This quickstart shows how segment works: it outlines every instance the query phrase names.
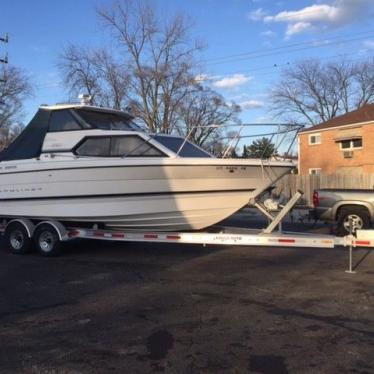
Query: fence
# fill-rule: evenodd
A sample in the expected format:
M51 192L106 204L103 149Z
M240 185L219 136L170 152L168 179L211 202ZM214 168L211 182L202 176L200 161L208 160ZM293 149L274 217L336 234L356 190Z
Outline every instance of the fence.
M312 197L314 189L325 188L359 189L374 189L374 174L370 174L350 175L346 174L324 175L296 175L290 174L283 177L276 185L275 194L289 198L298 190L304 191L304 195L301 202L301 205L305 205L312 206Z

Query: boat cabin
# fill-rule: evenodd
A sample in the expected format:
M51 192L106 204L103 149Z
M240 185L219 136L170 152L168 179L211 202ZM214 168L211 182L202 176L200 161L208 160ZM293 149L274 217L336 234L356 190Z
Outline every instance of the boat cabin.
M43 154L68 154L77 157L193 157L212 157L212 155L182 137L171 135L149 133L136 124L133 117L128 113L117 110L79 104L64 104L51 106L41 106L34 117L19 136L0 155L0 161L5 161L38 158Z

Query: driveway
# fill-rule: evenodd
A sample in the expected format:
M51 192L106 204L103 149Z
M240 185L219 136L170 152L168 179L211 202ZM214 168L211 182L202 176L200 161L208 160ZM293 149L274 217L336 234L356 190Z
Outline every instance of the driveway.
M16 257L0 249L0 373L145 373L154 372L179 373L374 373L374 349L374 253L368 250L355 250L354 255L357 274L347 274L348 254L346 249L305 249L238 247L205 247L200 246L130 243L115 243L96 241L76 241L66 245L64 255L58 258L43 258L35 254ZM226 223L245 226L263 224L262 218L248 211L238 214ZM287 229L322 232L327 228L323 225L303 224L297 218L296 223L286 223Z

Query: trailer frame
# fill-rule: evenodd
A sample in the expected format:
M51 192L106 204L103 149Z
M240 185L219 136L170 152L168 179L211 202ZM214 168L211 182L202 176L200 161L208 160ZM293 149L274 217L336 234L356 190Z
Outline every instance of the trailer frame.
M83 239L116 241L168 243L212 245L268 246L277 247L324 248L333 248L339 246L347 247L351 245L354 247L374 247L374 230L357 230L356 236L350 235L342 237L331 235L281 231L268 233L263 230L257 230L244 228L213 226L208 231L178 232L164 232L152 231L148 232L108 229L101 229L97 227L87 228L76 226L66 227L60 222L51 220L41 221L31 228L30 225L31 220L23 218L14 218L0 223L0 234L4 234L11 223L17 222L23 225L27 230L29 239L32 239L36 230L43 225L48 225L57 231L60 242L70 241L78 238Z

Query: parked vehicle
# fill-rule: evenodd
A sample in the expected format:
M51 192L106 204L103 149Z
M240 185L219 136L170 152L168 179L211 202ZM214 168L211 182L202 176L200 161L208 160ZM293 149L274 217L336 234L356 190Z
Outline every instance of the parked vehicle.
M374 218L374 190L364 190L330 189L320 189L314 191L313 198L314 209L310 212L314 218L324 221L334 221L337 225L337 235L347 235L350 230L350 220L352 223L352 230L353 234L357 229L365 229L369 228Z

